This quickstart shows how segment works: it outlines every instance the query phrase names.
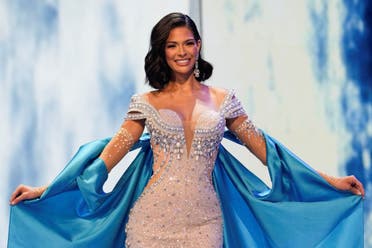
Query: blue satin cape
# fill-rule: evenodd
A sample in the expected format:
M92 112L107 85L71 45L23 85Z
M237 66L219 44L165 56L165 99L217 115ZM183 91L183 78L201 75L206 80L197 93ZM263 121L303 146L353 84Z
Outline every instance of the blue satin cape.
M336 190L314 171L276 140L264 133L267 145L267 162L272 184L271 189L247 169L221 145L213 172L213 182L221 203L224 224L223 233L225 248L251 247L363 247L363 202L361 197ZM140 148L139 153L110 193L103 192L102 187L108 176L106 168L102 160L98 158L109 139L95 141L82 146L72 159L39 199L23 202L11 207L9 226L8 248L19 247L124 247L125 239L125 227L130 209L143 190L152 174L152 154L148 135L143 135L132 149ZM237 143L240 143L230 132L226 132L225 137Z

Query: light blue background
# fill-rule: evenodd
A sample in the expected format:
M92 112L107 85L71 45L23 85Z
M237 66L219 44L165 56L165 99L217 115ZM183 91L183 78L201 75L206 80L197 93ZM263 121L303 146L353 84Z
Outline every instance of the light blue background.
M72 1L0 0L0 133L2 140L0 148L1 174L0 234L0 246L5 246L9 213L8 198L14 188L20 183L40 185L49 183L63 167L80 145L94 139L110 136L118 129L125 115L129 99L132 94L150 89L144 83L143 59L148 49L150 31L153 25L168 12L178 11L190 14L197 22L202 31L204 57L214 65L214 74L206 84L235 89L250 116L258 126L277 138L313 167L334 175L354 174L364 182L367 190L366 204L366 247L372 247L372 218L370 214L371 158L372 116L371 95L371 85L354 75L362 72L355 69L346 56L356 30L363 35L363 1L354 1L354 6L341 1L285 0L277 1L210 0L200 1ZM246 165L268 182L266 171L247 151L235 151L236 155L245 159Z

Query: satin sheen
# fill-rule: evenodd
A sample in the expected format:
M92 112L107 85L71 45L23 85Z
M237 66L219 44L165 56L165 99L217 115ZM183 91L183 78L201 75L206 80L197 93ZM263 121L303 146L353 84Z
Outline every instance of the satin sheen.
M223 231L224 247L234 248L243 247L363 247L363 201L361 197L336 190L308 166L272 137L264 133L266 142L268 166L273 188L267 187L262 181L248 170L220 144L219 151L213 172L213 182L220 201L224 221ZM104 163L98 157L109 139L95 141L82 146L73 158L39 199L23 202L11 207L9 226L8 247L44 247L49 244L54 247L123 247L125 242L125 228L130 210L136 200L140 196L152 173L153 158L148 135L143 135L131 150L140 148L140 152L118 182L112 192L104 194L102 187L108 176ZM231 132L225 132L225 137L237 143L240 143Z

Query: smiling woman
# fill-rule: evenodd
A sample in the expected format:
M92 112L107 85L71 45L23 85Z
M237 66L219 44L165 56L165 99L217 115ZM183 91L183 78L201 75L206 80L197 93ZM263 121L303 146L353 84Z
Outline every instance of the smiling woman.
M30 204L22 203L12 209L10 235L10 242L19 242L19 237L40 240L54 240L58 247L74 246L79 247L122 247L123 243L128 247L295 247L303 246L314 247L322 243L326 247L342 242L349 247L360 246L362 233L356 235L346 242L343 238L343 233L362 226L361 197L355 195L364 195L363 185L353 176L338 178L316 173L273 138L257 128L249 118L234 91L205 85L200 82L209 79L213 67L200 56L201 39L194 23L187 15L180 13L171 13L160 20L151 33L151 48L146 57L145 68L149 83L155 90L132 97L125 121L112 139L95 142L84 146L54 183L47 188L18 187L11 197L11 203L16 204L23 200L42 196ZM268 166L273 180L271 190L264 184L220 145L224 136L247 147L263 164ZM139 154L114 190L109 194L102 193L102 185L111 169L132 149L141 147ZM37 220L43 229L31 233L28 227L25 233L22 227L25 223L33 225ZM145 127L149 130L150 137L141 137ZM226 126L231 132L225 134ZM308 217L302 218L305 213Z
M206 81L212 74L213 68L211 64L204 60L201 55L201 46L202 40L195 24L189 16L178 13L170 13L157 23L152 30L151 34L150 49L145 59L145 69L147 80L152 87L156 89L162 89L168 84L171 79L172 73L171 65L167 63L168 59L172 60L176 59L168 56L175 56L175 53L184 52L188 52L189 59L194 60L190 62L190 68L196 66L195 74L195 79L199 81ZM183 40L174 40L176 32L182 32ZM181 56L185 56L185 54L181 54ZM189 74L191 71L189 67ZM182 57L176 58L181 59ZM181 39L180 37L176 39Z
M201 45L201 40L195 40L193 34L189 28L185 27L178 27L173 29L172 29L167 40L166 45L165 53L166 61L168 65L173 72L172 77L169 81L181 81L186 79L190 77L190 75L194 69L198 69L198 65L196 63L200 49Z

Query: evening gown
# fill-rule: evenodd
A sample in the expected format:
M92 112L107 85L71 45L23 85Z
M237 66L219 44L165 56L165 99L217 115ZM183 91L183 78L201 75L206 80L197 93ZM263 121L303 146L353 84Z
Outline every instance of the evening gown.
M227 118L234 118L245 113L239 101L234 95L233 91L229 91L217 111L211 110L203 111L191 121L194 127L193 135L189 141L184 132L184 126L177 113L172 110L166 109L156 110L148 101L145 95L136 95L132 97L127 117L131 120L145 119L147 128L151 136L151 144L154 156L154 175L157 180L146 188L143 194L138 200L131 211L126 229L127 234L126 247L209 247L213 248L222 247L222 215L218 198L214 189L212 179L212 172L220 143L222 139Z
M80 149L39 199L22 202L11 208L9 226L8 247L44 247L45 243L56 247L184 247L224 247L229 248L254 247L363 247L363 202L361 197L336 190L307 165L281 144L263 131L257 130L249 119L243 122L232 132L225 131L226 119L246 115L239 100L235 96L234 91L228 91L218 109L204 111L194 118L192 135L185 135L185 129L177 113L167 109L157 109L151 105L145 95L133 95L127 115L128 120L144 120L149 134L145 134L130 149L139 149L138 154L110 193L103 192L102 187L108 176L105 163L98 157L111 139L97 140L84 145ZM271 189L247 169L220 144L224 137L238 144L255 142L257 150L266 149L268 169L272 183Z

